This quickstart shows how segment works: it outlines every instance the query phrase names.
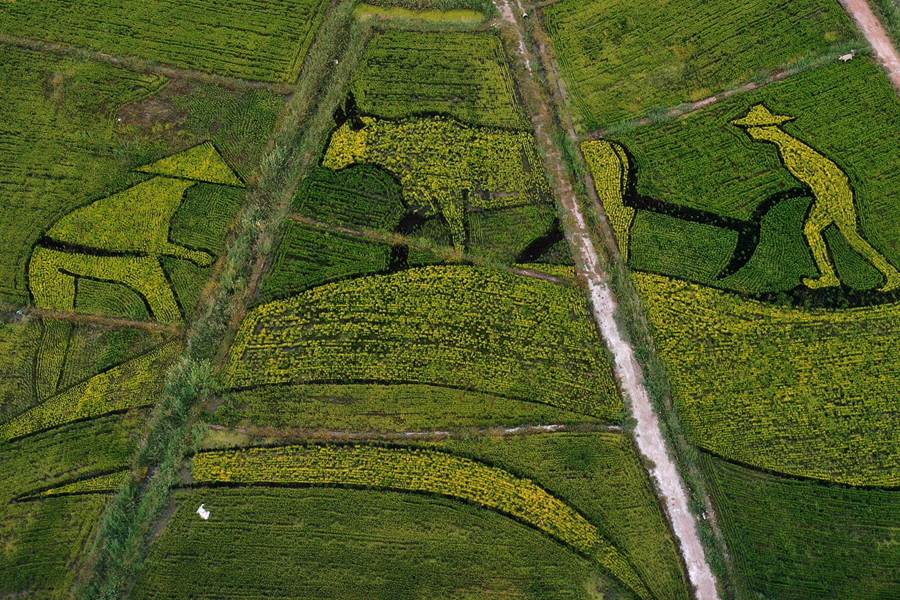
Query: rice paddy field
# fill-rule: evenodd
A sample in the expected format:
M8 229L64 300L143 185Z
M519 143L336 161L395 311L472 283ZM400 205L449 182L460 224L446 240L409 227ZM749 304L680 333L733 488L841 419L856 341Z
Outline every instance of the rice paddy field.
M900 215L898 211L900 108L897 92L842 5L832 0L630 3L611 0L510 4L452 0L155 2L19 2L0 7L0 372L0 599L407 598L638 600L893 598L899 593L895 564L900 564L900 468L896 390L900 388ZM676 465L668 475L649 459L628 363L635 355L644 371L663 448ZM619 262L626 267L613 283L616 324L599 319L595 273ZM690 522L713 582L705 586L681 525ZM665 478L677 477L691 508L681 515ZM587 261L584 242L602 256ZM891 29L890 9L876 10Z

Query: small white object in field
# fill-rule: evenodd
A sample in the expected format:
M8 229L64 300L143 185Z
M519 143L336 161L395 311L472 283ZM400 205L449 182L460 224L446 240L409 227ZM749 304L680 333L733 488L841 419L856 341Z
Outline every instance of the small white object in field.
M854 57L854 53L850 52L839 57L839 60L843 62L847 62L853 59Z
M197 514L204 520L208 520L210 516L210 511L205 508L203 503L201 504L197 510Z
M527 18L528 16L529 15L525 12L523 12L523 18Z

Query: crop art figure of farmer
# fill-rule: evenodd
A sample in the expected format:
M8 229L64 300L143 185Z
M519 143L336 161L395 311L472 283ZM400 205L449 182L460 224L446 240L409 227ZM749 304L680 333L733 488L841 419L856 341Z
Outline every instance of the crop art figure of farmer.
M182 319L173 293L159 261L164 256L187 260L201 266L208 266L214 260L210 254L172 242L169 237L172 217L182 202L186 191L198 183L243 187L243 183L223 160L214 146L208 142L135 169L152 177L126 189L78 208L64 215L48 229L33 251L29 266L29 286L37 307L59 310L72 310L75 304L77 278L88 278L125 285L138 293L145 301L154 319L164 323L178 323Z
M730 121L733 125L743 128L753 140L768 142L775 145L786 167L794 177L810 189L814 197L814 201L806 219L803 232L811 249L820 274L818 278L805 278L803 282L808 287L814 289L841 285L822 234L828 226L835 225L852 248L862 255L884 275L885 281L879 290L885 292L900 288L900 273L874 248L861 235L854 202L854 193L847 176L834 162L780 128L785 122L791 121L795 117L773 114L764 104L755 104L743 118Z
M28 266L29 287L36 308L65 311L75 310L78 281L84 279L122 285L136 292L144 302L151 316L160 323L177 324L183 319L174 294L160 261L164 257L186 260L200 266L209 266L215 257L204 251L186 247L170 240L171 222L188 189L200 183L240 187L245 185L224 160L211 142L205 142L134 170L153 176L123 190L75 209L58 219L35 245ZM55 393L61 364L47 364L40 358L37 367L37 389L41 399ZM65 347L72 323L51 319L43 325L43 344Z

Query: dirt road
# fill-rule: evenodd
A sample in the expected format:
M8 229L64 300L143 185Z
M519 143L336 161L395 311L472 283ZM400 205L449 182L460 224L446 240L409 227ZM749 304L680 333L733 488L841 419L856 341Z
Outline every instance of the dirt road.
M839 0L845 9L853 18L874 50L876 56L886 70L895 88L900 92L900 55L894 46L883 25L874 14L866 0Z
M579 270L587 281L593 314L603 337L614 358L614 370L632 415L637 423L634 434L640 453L653 464L650 472L665 507L667 516L678 542L696 598L700 600L715 600L719 598L715 578L707 561L694 518L688 507L688 498L682 478L665 442L659 421L644 384L642 369L635 356L633 349L621 334L615 319L616 303L592 240L587 222L576 199L573 184L558 147L550 136L554 118L550 103L534 78L521 79L521 90L531 117L537 142L543 151L545 167L555 176L555 191L564 209L572 217L566 225L566 233L573 245ZM527 67L535 63L526 43L521 8L513 9L508 0L495 0L505 23L517 35L520 58Z

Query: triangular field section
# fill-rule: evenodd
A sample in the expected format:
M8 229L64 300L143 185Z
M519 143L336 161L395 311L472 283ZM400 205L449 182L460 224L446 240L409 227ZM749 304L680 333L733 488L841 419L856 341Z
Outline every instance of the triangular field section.
M244 184L222 157L219 152L211 142L204 142L183 151L135 169L137 171L146 173L238 187L244 187Z

